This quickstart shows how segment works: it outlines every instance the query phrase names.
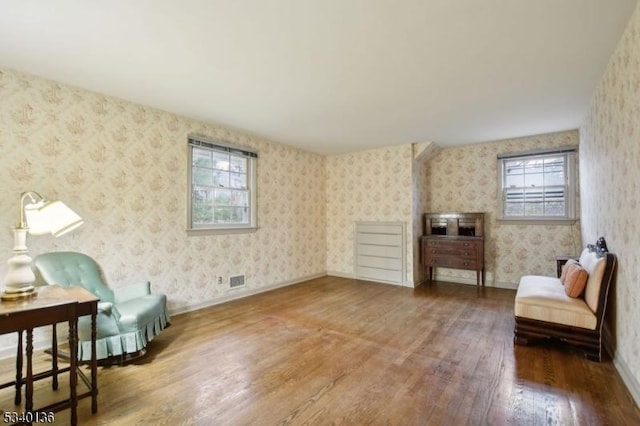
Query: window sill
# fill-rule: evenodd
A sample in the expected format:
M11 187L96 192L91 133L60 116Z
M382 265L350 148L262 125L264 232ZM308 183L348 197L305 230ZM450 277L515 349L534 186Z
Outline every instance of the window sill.
M579 218L569 219L538 219L526 218L524 219L497 219L497 223L501 225L573 225L579 221Z
M258 227L240 227L236 228L228 228L206 229L186 229L187 236L198 236L215 235L238 234L242 234L255 233L258 229Z

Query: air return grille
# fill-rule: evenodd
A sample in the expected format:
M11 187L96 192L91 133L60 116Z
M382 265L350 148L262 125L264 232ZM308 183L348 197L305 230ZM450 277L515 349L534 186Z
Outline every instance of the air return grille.
M243 287L245 286L245 275L237 275L239 276L234 276L230 277L229 284L230 289L236 288Z

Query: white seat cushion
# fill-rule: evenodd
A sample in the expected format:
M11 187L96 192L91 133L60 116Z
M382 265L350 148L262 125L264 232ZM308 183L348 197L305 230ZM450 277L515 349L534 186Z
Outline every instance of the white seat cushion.
M594 330L598 321L596 317L582 298L572 298L567 295L563 286L558 278L542 276L536 276L528 275L521 278L515 298L515 316Z

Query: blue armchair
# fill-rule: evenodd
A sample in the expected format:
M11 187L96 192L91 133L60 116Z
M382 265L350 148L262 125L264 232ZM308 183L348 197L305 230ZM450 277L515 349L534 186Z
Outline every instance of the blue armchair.
M99 297L97 321L96 353L98 361L118 356L121 361L144 354L147 343L169 325L170 318L166 306L166 296L162 294L151 294L149 282L131 285L123 288L109 289L102 281L96 262L89 256L74 252L53 252L36 256L35 265L42 278L47 284L68 287L74 285L81 286ZM91 360L91 325L90 316L79 318L78 327L79 342L78 349L78 360L83 361Z

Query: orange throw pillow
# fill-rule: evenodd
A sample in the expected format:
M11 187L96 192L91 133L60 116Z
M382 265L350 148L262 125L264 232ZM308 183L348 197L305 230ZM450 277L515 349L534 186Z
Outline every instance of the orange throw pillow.
M566 276L570 265L575 264L579 264L577 263L579 262L574 259L569 259L563 266L561 272L560 280L563 285L565 284Z
M577 263L568 266L564 284L565 291L568 296L575 298L579 297L583 292L587 282L588 274L586 270L580 265Z

